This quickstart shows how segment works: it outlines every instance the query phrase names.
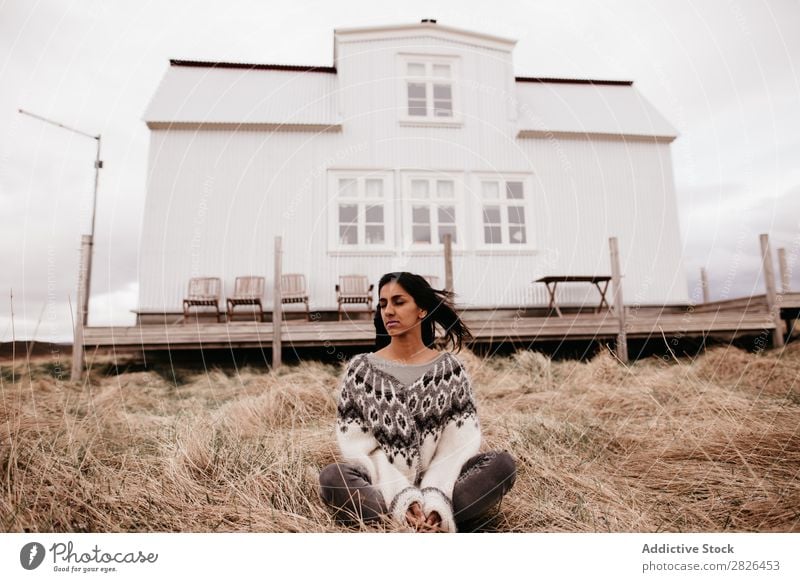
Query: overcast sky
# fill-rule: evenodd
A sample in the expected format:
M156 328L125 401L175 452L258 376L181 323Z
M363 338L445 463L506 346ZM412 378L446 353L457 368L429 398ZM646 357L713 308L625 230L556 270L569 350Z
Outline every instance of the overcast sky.
M140 119L171 58L256 63L332 65L333 28L416 22L431 17L443 24L517 39L514 59L516 75L634 80L636 87L681 133L672 146L684 254L691 294L698 299L699 267L708 267L713 299L761 293L758 233L770 232L773 248L784 247L798 265L793 274L793 289L800 290L800 67L800 4L796 1L737 0L503 1L486 2L382 1L292 2L245 1L0 0L0 341L35 337L41 341L70 341L72 321L67 301L74 303L80 235L89 231L95 141L19 114L20 107L92 134L102 133L104 167L100 180L90 325L131 325L137 301L137 251L145 194L149 131Z

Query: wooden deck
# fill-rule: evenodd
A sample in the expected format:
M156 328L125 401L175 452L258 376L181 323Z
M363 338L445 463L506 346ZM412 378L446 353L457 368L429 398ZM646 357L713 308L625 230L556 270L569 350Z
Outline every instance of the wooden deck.
M84 344L87 349L126 351L232 348L271 348L273 339L273 324L241 321L226 323L205 322L142 324L131 327L86 327ZM627 307L626 330L628 339L641 339L667 337L701 337L714 334L739 335L755 335L776 329L762 296L699 305L692 307ZM532 316L525 310L481 310L463 315L478 343L529 343L552 340L615 340L619 331L618 321L611 312L593 313L565 313L563 317ZM370 346L374 343L374 329L371 319L346 321L318 321L292 320L284 322L281 329L281 341L284 347ZM780 305L782 313L795 318L800 307L800 292L783 295Z
M746 297L695 305L694 311L703 313L714 312L736 311L763 312L767 312L767 302L765 294L756 296ZM800 292L791 292L793 293L778 294L776 298L776 305L782 310L800 309Z

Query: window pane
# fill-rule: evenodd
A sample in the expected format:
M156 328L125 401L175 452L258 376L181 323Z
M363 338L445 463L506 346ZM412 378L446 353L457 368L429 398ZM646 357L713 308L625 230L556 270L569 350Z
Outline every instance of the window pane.
M445 234L450 234L452 243L456 244L457 241L456 236L456 229L455 225L440 225L438 229L439 235L439 243L444 243L444 238Z
M450 71L450 65L444 64L433 64L433 77L441 77L448 78L451 76Z
M515 181L513 182L506 182L506 197L509 199L523 199L523 186L522 182Z
M509 242L513 244L526 244L526 237L525 230L524 226L509 226Z
M416 225L412 227L413 241L415 243L431 243L431 230L429 225Z
M366 196L372 198L383 198L383 179L367 179L365 182L365 188Z
M341 224L352 223L357 223L357 205L339 205L339 221Z
M426 102L422 101L411 101L410 99L408 106L408 116L416 116L425 117L427 114Z
M498 226L485 226L484 229L485 244L501 244L501 228Z
M416 199L428 199L429 195L429 182L426 180L412 180L411 184L412 186L412 197Z
M437 197L443 199L450 199L454 198L454 184L452 181L438 180L437 183Z
M453 117L452 109L452 105L450 103L440 102L436 101L434 105L434 115L437 117Z
M366 244L374 244L372 245L384 244L384 229L383 225L371 225L367 224L365 228L365 232Z
M497 182L482 182L482 194L484 199L499 199L499 188Z
M434 115L438 117L452 117L452 93L450 85L444 85L434 84Z
M412 223L417 224L430 224L430 210L428 207L420 206L414 206L412 209Z
M340 244L345 245L357 245L357 229L354 225L352 226L340 225L339 230L339 240Z
M339 179L339 195L342 197L350 197L354 198L358 196L358 191L357 180L353 179Z
M425 83L408 83L408 96L410 100L425 100L426 96L426 87Z
M512 224L525 225L524 207L518 206L508 206L508 223Z
M371 206L366 206L366 223L383 223L383 205L375 205Z
M426 85L423 83L408 83L408 114L411 116L427 116L426 91Z
M448 84L434 84L434 99L441 100L445 100L449 101L452 100L452 95L451 86Z
M408 63L407 74L411 76L425 76L425 63Z
M484 224L500 224L500 208L495 206L486 206L483 208Z
M438 222L441 224L447 223L448 224L455 224L455 207L451 206L442 206L438 208Z

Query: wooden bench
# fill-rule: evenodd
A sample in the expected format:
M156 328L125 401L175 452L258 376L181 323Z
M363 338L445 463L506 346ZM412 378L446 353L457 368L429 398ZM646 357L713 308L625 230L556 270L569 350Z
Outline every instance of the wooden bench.
M372 318L372 296L374 285L369 283L367 277L362 275L346 275L339 278L340 283L335 286L337 297L339 322L342 320L343 309L343 305L348 304L359 304L363 303L367 304L367 311Z
M549 309L555 311L559 317L563 316L561 311L556 302L555 294L558 283L590 283L595 285L600 294L600 301L599 306L594 310L597 314L603 307L610 308L606 298L606 293L611 276L581 276L570 275L566 276L546 276L533 281L546 284L549 296Z
M227 299L227 308L228 322L232 321L234 308L240 305L246 305L258 307L258 321L264 321L262 299L264 294L265 278L258 276L242 276L235 279L234 291L233 296Z
M220 322L222 315L219 304L221 287L221 279L213 277L190 278L188 289L187 297L183 300L184 323L189 319L189 307L213 307L216 313L217 321Z

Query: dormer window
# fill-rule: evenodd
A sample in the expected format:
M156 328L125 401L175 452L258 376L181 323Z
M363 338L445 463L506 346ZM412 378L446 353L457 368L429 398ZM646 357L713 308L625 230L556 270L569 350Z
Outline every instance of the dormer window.
M458 122L456 111L456 89L455 85L457 61L454 57L444 57L404 55L401 60L403 85L402 91L404 100L401 119L406 122L427 122L443 124Z

